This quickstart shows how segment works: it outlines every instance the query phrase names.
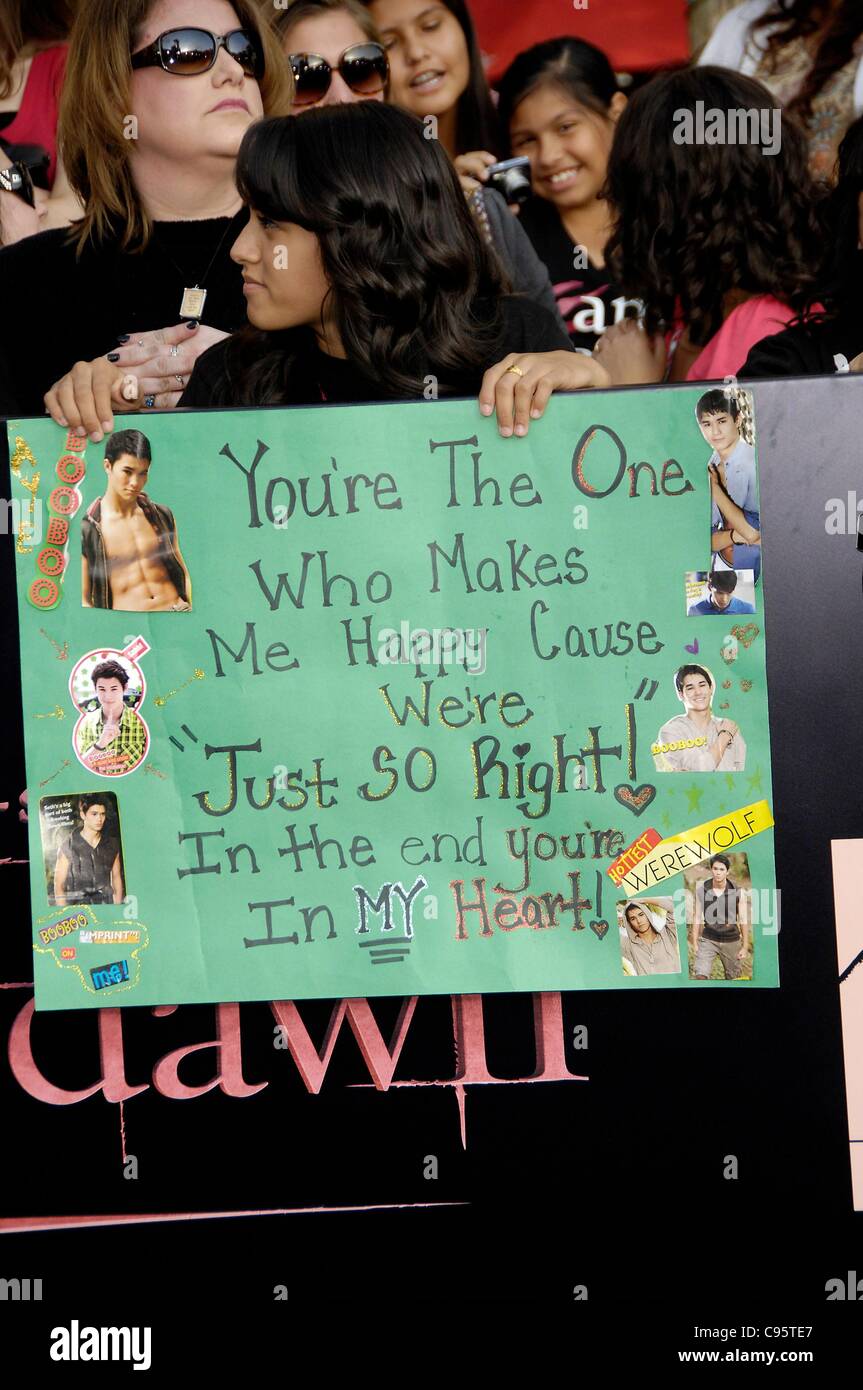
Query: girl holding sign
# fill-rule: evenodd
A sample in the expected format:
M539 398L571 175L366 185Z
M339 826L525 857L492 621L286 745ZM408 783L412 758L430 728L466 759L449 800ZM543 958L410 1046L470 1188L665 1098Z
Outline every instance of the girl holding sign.
M242 140L236 181L251 218L230 253L243 270L249 326L201 356L181 404L185 406L346 402L476 394L487 372L482 401L486 415L497 409L503 434L526 433L529 404L535 419L555 388L585 385L591 361L571 352L565 332L549 312L526 298L504 294L497 271L468 210L454 170L438 142L424 140L422 123L406 112L374 102L315 109L299 119L270 119L254 125ZM525 415L513 423L513 383L525 389L518 402Z

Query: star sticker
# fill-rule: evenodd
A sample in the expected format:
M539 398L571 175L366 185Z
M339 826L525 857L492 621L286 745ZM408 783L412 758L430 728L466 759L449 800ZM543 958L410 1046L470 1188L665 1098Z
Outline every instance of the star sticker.
M734 790L734 778L732 773L726 773L726 783L730 792Z
M665 828L669 828L672 824L672 818L670 812L666 810L661 817L661 823Z
M748 791L753 792L762 792L762 776L760 767L758 767L752 775L748 778L747 785Z
M701 800L703 796L703 788L694 787L686 789L687 801L687 811L696 811L699 809Z

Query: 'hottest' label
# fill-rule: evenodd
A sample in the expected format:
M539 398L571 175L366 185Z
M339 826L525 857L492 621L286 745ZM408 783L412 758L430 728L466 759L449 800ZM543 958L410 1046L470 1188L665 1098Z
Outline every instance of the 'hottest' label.
M767 801L763 800L661 841L649 855L615 881L633 895L646 890L716 854L730 849L773 825L774 821Z

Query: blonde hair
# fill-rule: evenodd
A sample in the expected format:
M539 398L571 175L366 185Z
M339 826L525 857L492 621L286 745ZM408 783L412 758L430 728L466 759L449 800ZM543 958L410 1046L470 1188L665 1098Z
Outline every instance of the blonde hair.
M317 18L333 12L343 11L352 17L370 41L380 42L380 35L369 9L359 0L292 0L287 8L273 12L272 25L284 44L295 25L306 18Z
M84 217L70 229L79 256L88 242L97 245L120 233L120 248L125 251L142 251L150 240L152 225L134 186L129 143L123 128L130 106L131 54L138 46L137 38L154 4L154 0L88 0L80 6L72 30L58 126L58 145L71 185L85 206ZM269 26L262 21L253 0L230 0L242 27L252 30L260 40L265 61L260 87L265 115L284 115L290 111L293 84L290 69Z

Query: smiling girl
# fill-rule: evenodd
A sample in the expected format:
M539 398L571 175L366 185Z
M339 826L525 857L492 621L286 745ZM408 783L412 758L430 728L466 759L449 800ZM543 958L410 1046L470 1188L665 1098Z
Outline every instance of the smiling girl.
M592 45L575 38L560 38L541 43L517 56L500 81L498 114L506 153L529 157L534 197L522 208L521 223L550 274L561 314L574 346L589 352L608 324L620 321L637 301L627 301L605 270L605 245L611 230L611 212L602 195L615 124L627 104L606 56Z

